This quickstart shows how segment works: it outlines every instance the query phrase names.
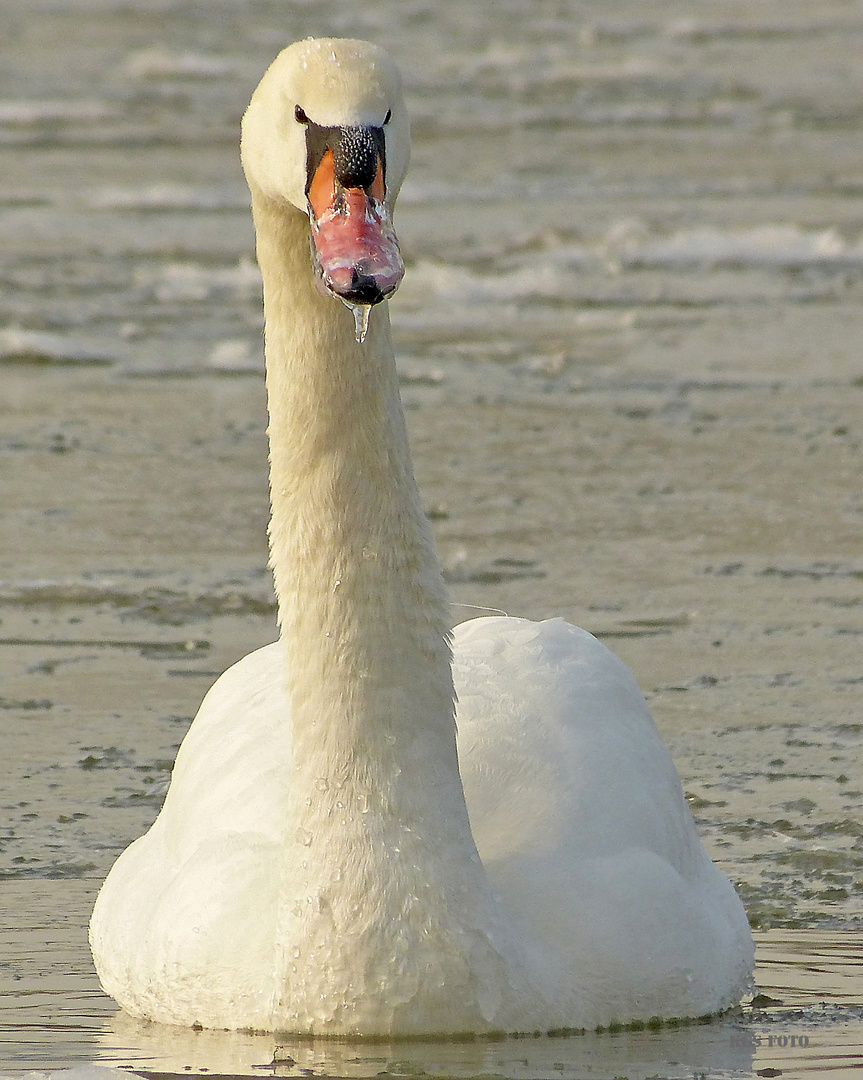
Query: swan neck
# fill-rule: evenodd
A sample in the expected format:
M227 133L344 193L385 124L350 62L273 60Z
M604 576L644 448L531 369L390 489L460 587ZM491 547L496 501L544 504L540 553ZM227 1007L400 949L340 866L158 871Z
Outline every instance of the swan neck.
M264 291L272 505L270 544L282 635L289 657L289 691L295 740L307 726L322 724L355 750L366 726L397 732L406 725L436 725L453 737L453 695L450 664L448 606L429 528L414 480L385 302L372 309L365 341L357 343L353 315L338 299L318 294L312 277L307 218L292 207L279 207L253 196Z

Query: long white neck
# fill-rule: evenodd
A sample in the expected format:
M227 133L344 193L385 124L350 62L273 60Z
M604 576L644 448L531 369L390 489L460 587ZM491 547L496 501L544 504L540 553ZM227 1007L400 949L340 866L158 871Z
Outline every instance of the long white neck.
M338 300L318 294L312 281L306 217L291 207L275 206L252 192L264 289L271 456L271 553L286 660L293 762L287 805L289 827L280 893L278 981L284 989L274 1007L282 1025L315 1032L445 1030L476 1030L500 1021L483 986L513 979L513 958L502 944L509 936L474 847L458 771L447 601L427 522L413 478L385 304L373 310L365 343L356 343L353 316Z
M272 510L270 544L282 637L289 655L288 684L295 742L308 736L318 745L325 730L329 754L347 754L353 768L370 734L380 732L397 740L421 723L454 740L447 600L430 533L414 481L385 303L373 310L365 342L356 342L352 314L335 298L320 295L314 287L308 249L308 220L293 208L277 208L257 198L254 205L260 263L264 281Z

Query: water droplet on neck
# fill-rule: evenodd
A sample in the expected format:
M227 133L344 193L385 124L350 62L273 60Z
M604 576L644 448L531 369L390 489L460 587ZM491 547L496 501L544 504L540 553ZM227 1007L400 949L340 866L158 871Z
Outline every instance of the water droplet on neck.
M347 304L353 314L355 323L355 337L358 344L362 344L365 340L367 334L371 309L371 305Z

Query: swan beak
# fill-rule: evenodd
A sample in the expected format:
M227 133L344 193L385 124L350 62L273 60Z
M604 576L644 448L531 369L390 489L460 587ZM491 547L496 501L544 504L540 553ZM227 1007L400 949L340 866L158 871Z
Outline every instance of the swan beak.
M317 285L321 291L335 296L350 305L375 305L393 294L402 280L404 268L385 196L384 165L381 154L376 153L369 163L369 139L361 146L364 152L361 170L344 164L345 149L350 149L356 139L355 133L371 129L335 129L342 137L341 143L325 149L309 178L307 196L311 228L312 261Z

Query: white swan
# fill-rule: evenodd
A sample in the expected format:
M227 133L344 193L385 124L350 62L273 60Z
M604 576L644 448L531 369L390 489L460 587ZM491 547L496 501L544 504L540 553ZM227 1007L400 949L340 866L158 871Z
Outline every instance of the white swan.
M119 858L100 892L91 921L92 951L103 986L128 1012L161 1022L317 1034L403 1035L573 1028L715 1012L736 1003L750 984L754 947L741 903L700 844L673 766L629 670L590 635L560 620L476 619L455 628L451 663L449 611L429 531L412 475L385 304L370 307L397 287L402 271L389 215L408 162L409 129L397 72L383 51L357 40L306 40L284 50L266 73L243 120L243 161L251 191L264 289L271 452L272 555L282 640L248 656L224 674L210 691L179 752L166 802L154 826ZM458 698L457 758L453 679Z

